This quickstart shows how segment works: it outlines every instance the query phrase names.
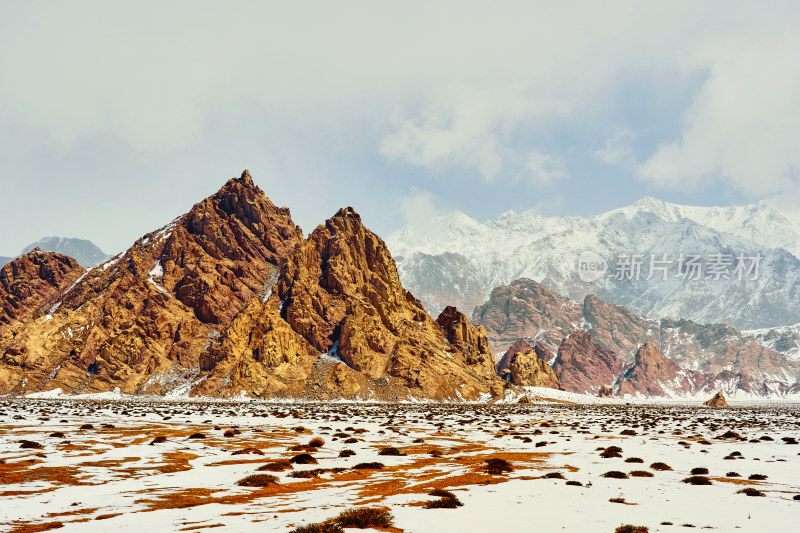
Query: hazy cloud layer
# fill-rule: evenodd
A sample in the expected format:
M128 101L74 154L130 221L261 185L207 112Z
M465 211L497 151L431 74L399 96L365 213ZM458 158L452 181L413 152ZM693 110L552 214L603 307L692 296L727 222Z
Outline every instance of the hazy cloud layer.
M0 174L4 203L0 225L20 229L0 234L0 254L15 254L24 244L52 233L93 239L110 253L128 245L134 238L183 211L246 166L274 201L287 204L307 231L343 205L354 205L374 228L384 234L418 214L446 205L482 219L513 209L549 206L554 212L586 214L622 205L648 193L681 202L722 204L774 195L796 197L800 133L800 63L797 59L800 6L793 2L773 2L767 7L749 2L397 2L189 2L100 2L7 2L0 5Z

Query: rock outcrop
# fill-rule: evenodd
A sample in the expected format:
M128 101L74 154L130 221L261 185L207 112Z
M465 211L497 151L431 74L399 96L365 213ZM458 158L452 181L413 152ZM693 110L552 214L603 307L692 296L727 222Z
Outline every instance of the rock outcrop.
M534 349L516 353L511 359L509 367L509 374L510 380L514 385L552 388L557 389L562 389L561 383L554 371L546 361L540 358Z
M597 397L604 398L608 398L613 397L613 390L611 387L603 385L603 387L602 385L598 391L597 396Z
M552 291L540 284L528 279L518 279L509 285L497 287L492 291L490 299L483 305L476 308L472 316L472 322L483 325L487 331L494 351L504 351L520 338L534 339L547 346L552 351L556 351L561 341L582 323L582 310L580 305L557 295Z
M627 370L619 382L619 394L624 395L628 394L633 395L640 394L648 396L665 396L665 386L675 390L696 390L703 381L703 376L699 372L683 371L677 363L665 357L652 342L646 342L637 350L633 367Z
M722 393L718 391L715 395L704 403L705 407L706 406L717 408L723 408L728 407L727 401Z
M1 312L19 322L12 332L0 330L0 392L20 393L60 388L66 392L95 392L118 388L123 392L160 394L176 388L210 396L231 396L243 393L254 396L361 397L395 398L413 396L441 399L475 399L501 384L483 328L470 325L465 316L451 307L434 322L416 299L401 286L394 261L380 238L365 228L352 208L342 209L305 239L286 208L277 208L253 182L247 171L172 223L139 239L128 251L89 271L75 284L82 272L67 264L57 276L30 282L36 297L24 308L40 308L45 302L59 308L50 321L33 320L34 312L21 314L4 298Z
M44 252L36 248L26 254L11 261L0 269L0 338L7 331L24 320L44 316L49 309L48 305L83 275L85 271L73 258L58 253Z
M595 394L604 386L610 386L615 382L623 367L623 363L614 352L602 348L593 341L590 334L582 330L577 330L564 340L559 349L553 368L565 390L573 392Z

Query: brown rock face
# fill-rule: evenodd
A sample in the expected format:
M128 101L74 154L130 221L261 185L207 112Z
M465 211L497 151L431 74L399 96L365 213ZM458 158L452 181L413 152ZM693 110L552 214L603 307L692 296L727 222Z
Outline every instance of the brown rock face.
M58 312L46 323L27 321L14 335L0 334L0 350L3 354L0 390L19 392L60 388L67 392L95 392L118 387L124 392L161 392L167 387L201 378L200 361L231 321L252 299L270 291L278 272L277 261L303 239L301 230L291 220L287 209L274 207L245 171L240 178L228 181L216 194L195 205L191 211L163 228L139 239L127 252L88 272L79 283L58 298Z
M504 376L509 373L511 361L515 354L533 350L538 358L543 360L549 364L555 359L555 355L543 344L539 342L534 342L524 339L518 339L506 352L497 364L497 371L500 376Z
M49 310L48 303L52 302L81 276L85 271L74 259L54 252L44 252L36 248L30 252L8 263L0 269L0 337L15 325L27 319L42 316Z
M553 368L565 390L572 392L585 393L597 393L602 386L613 384L622 370L623 364L614 352L602 348L594 343L589 333L579 329L565 339L559 348Z
M292 221L288 209L275 207L245 172L169 225L138 240L127 252L85 274L71 259L55 254L29 255L3 269L0 341L0 393L19 393L58 388L73 393L103 391L119 387L122 392L159 394L180 386L202 395L233 396L243 392L254 396L375 397L390 399L413 396L441 399L475 398L504 384L496 374L484 329L471 326L464 315L450 307L434 322L415 298L401 287L394 262L381 239L364 227L359 216L350 208L341 210L304 240L302 232ZM50 320L35 319L43 305L59 308Z
M453 308L446 309L435 323L417 300L401 286L394 262L382 240L364 227L358 214L348 208L343 209L312 233L306 241L297 243L281 262L275 292L263 303L257 298L241 313L204 360L204 368L212 374L197 390L201 394L224 395L246 390L258 396L281 394L327 397L342 396L354 397L375 395L386 398L399 398L411 395L440 399L475 398L501 383L494 372L493 361L483 328L471 326L464 315Z
M534 350L527 350L529 351L516 353L511 359L509 370L511 381L514 385L521 386L548 387L546 388L562 389L561 383L553 370L547 362L540 358Z
M728 405L725 398L721 392L717 392L714 396L704 403L703 405L717 408L721 408L728 407Z
M358 214L348 207L342 210L317 229L282 262L278 294L284 305L282 313L289 325L319 352L332 352L350 368L373 380L387 379L394 385L431 398L473 398L488 391L493 381L497 380L484 330L469 325L465 317L453 308L446 309L435 323L417 300L401 286L394 261L382 240L364 227Z

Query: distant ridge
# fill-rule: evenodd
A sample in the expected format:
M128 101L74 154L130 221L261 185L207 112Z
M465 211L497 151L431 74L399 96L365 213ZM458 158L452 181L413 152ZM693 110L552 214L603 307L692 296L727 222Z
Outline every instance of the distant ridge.
M450 304L469 312L485 302L493 289L525 277L579 302L589 293L652 318L685 318L701 323L726 323L738 329L770 328L800 322L800 223L796 214L764 201L745 206L727 207L683 206L645 197L632 205L589 217L569 216L546 217L532 210L521 213L509 211L483 224L457 211L420 223L409 224L388 236L385 240L396 260L402 281L433 315ZM705 262L720 253L731 259L760 256L758 276L745 279L679 279L678 265L681 254L698 255ZM589 251L607 262L608 267L603 276L587 282L578 275L578 258ZM616 279L615 267L624 255L636 255L642 260L641 277ZM647 279L650 258L667 254L670 260L668 276Z
M75 259L79 264L85 268L91 268L99 265L112 257L105 253L91 241L83 239L52 236L43 238L36 242L28 245L21 251L20 255L24 255L34 249L38 248L43 251L54 252L69 256ZM7 258L2 264L9 262L12 258Z

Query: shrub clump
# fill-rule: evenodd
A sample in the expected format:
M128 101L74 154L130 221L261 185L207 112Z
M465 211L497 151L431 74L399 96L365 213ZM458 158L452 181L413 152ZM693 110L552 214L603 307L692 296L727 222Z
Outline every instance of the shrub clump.
M319 438L315 438L311 440L310 440L308 444L309 447L313 448L317 448L322 447L325 443L324 439Z
M342 527L338 522L327 521L326 522L309 524L304 526L298 526L289 533L344 533Z
M654 477L654 474L648 471L638 470L634 471L631 471L629 475L633 477Z
M748 496L755 497L765 496L765 493L761 491L751 487L748 487L737 491L737 494L744 494Z
M361 529L372 528L385 528L392 527L394 518L392 514L387 510L376 508L354 508L345 510L334 519L344 528L357 528Z
M767 475L757 474L753 474L748 477L749 481L750 480L762 481L767 479Z
M437 497L440 499L427 502L424 506L426 509L445 508L457 508L463 506L463 504L452 492L441 489L435 489L428 494Z
M275 476L267 474L252 474L238 481L236 485L247 487L265 487L273 484L277 484L278 478Z
M622 525L615 529L615 533L648 533L649 529L645 526Z
M543 479L565 479L564 475L560 472L550 472L552 473L548 473L543 476Z
M307 453L303 453L295 456L290 459L290 462L294 464L317 464L317 460L314 457Z
M266 471L279 472L283 471L287 469L293 469L292 465L289 460L284 459L265 464L259 467L256 471Z
M485 466L485 470L487 474L493 475L497 475L513 471L512 465L507 461L503 459L499 458L491 458L486 461Z
M693 475L706 475L710 472L707 468L701 467L696 467L698 468L693 468L690 473Z
M378 455L385 456L401 456L405 455L398 449L394 447L386 447L379 451Z
M670 466L665 463L661 462L655 462L650 465L650 468L657 471L671 471L672 469Z
M606 478L619 479L627 479L628 477L629 476L625 473L620 471L610 471L605 473L600 476Z
M358 470L381 469L385 466L379 462L366 462L364 463L360 463L354 466L353 465L353 469Z
M681 482L693 485L712 485L712 481L708 477L702 476L691 476L683 479Z

